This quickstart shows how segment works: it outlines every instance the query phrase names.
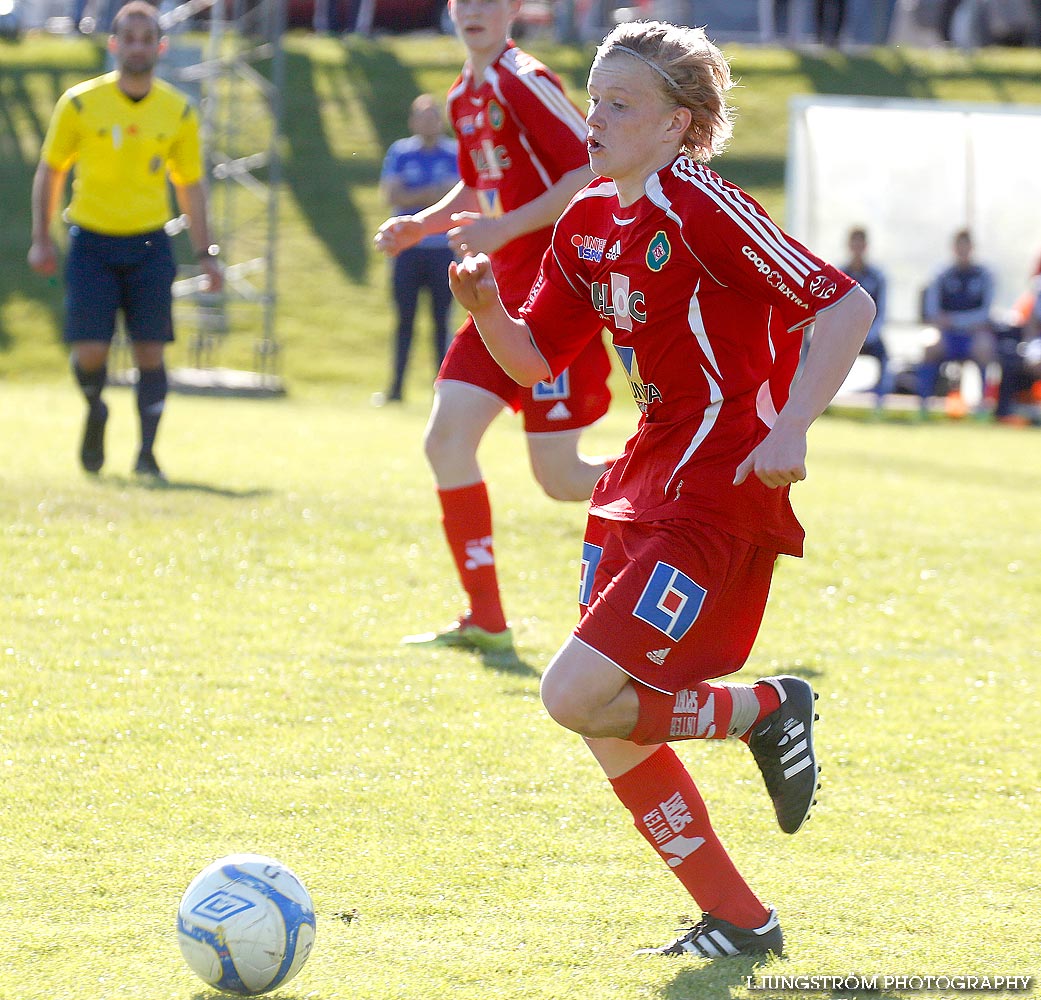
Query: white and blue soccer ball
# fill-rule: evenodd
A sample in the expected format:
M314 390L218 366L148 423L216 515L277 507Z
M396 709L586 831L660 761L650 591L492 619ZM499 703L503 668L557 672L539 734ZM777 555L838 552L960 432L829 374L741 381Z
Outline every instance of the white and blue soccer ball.
M222 991L247 996L265 993L287 983L302 969L314 945L316 924L313 905L307 889L288 867L271 858L255 854L236 854L217 860L200 872L187 887L179 904L177 924L180 949L188 965L203 981Z

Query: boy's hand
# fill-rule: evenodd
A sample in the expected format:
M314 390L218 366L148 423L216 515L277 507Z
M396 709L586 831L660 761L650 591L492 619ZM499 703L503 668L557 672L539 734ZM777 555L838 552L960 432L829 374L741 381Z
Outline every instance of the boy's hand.
M452 215L452 221L458 224L447 232L449 243L454 252L459 255L468 254L491 254L511 240L503 217L486 217L476 212L459 212Z
M374 238L374 244L377 250L389 257L395 257L403 251L410 248L420 242L425 234L422 223L413 216L399 216L388 219L381 225Z
M471 313L479 312L484 308L499 302L498 289L492 271L491 263L487 255L482 253L475 256L466 255L460 263L453 261L449 264L449 283L453 294L462 307Z
M804 480L806 476L806 459L807 447L806 434L794 431L786 431L778 424L768 434L737 468L733 485L740 486L752 471L768 487L775 488Z

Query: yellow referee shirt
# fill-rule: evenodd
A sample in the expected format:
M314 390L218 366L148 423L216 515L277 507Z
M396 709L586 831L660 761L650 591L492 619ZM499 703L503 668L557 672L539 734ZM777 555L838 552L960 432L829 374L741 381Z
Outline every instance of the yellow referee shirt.
M72 223L106 235L131 235L160 229L172 215L166 176L180 187L199 182L203 171L197 114L186 97L164 81L155 79L149 94L136 102L119 89L115 71L70 88L57 102L40 156L57 172L73 169L72 198L66 215Z

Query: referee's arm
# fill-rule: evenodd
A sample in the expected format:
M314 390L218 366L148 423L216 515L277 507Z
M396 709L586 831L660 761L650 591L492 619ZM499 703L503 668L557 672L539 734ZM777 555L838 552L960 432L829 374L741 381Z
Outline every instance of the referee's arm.
M206 190L202 180L187 185L174 185L175 194L182 213L188 217L190 239L196 258L209 280L209 291L216 293L223 289L223 274L215 252L216 248L212 240L208 224Z
M41 159L34 175L31 197L32 229L32 240L28 255L28 261L33 270L44 275L53 275L57 268L57 250L50 231L51 224L64 189L68 170L57 170Z

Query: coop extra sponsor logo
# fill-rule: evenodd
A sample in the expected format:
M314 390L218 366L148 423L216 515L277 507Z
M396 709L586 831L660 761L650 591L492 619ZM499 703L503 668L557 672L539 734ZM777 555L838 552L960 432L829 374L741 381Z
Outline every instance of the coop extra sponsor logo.
M747 245L742 248L742 253L754 266L759 273L765 276L769 285L777 290L796 305L804 309L809 309L808 305L786 284L780 273L763 260L753 248Z

